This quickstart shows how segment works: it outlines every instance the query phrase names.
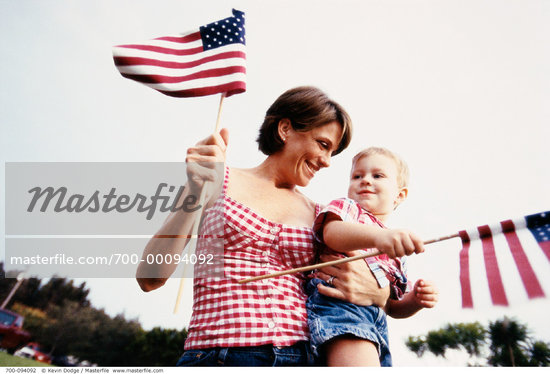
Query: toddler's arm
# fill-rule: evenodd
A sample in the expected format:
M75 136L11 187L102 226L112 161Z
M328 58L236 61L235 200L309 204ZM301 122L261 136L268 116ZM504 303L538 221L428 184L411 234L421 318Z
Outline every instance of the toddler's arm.
M394 318L407 318L413 315L423 308L433 308L436 304L438 300L438 291L433 282L420 279L415 283L413 291L404 295L403 299L399 300L389 300L385 308L388 315Z
M391 258L400 257L414 253L420 253L424 252L424 248L422 240L414 234L406 230L398 230L386 229L373 225L365 225L360 223L350 222L345 222L333 217L333 219L326 219L323 229L323 236L325 244L332 249L336 251L345 253L354 250L374 247Z

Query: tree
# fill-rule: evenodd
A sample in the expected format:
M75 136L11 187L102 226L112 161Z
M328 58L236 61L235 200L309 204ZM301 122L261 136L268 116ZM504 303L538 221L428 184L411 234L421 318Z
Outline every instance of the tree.
M491 352L488 361L491 366L527 366L529 360L528 353L528 338L527 327L505 317L504 319L489 323L489 332L491 339L491 343L490 348Z
M182 353L185 340L187 336L187 330L164 329L159 327L156 327L151 330L144 332L135 343L131 350L139 356L139 361L135 364L142 366L174 366Z
M550 366L550 346L544 342L540 341L534 341L530 347L530 359L529 366L543 366L545 367Z
M427 336L415 337L409 336L406 345L410 350L414 352L420 357L428 350L435 355L445 357L445 352L449 349L463 349L471 356L480 356L481 352L481 348L485 343L487 332L483 326L477 322L473 323L467 323L449 324L445 327L441 329L428 332Z
M25 317L24 328L30 332L33 340L39 343L51 354L56 356L71 355L104 366L174 366L181 354L187 334L186 329L179 330L156 328L145 332L137 320L128 320L121 314L114 317L109 316L101 309L93 308L88 299L88 290L85 283L75 286L72 280L64 278L52 278L47 283L35 278L29 278L22 283L8 305L12 309ZM0 279L0 297L3 301L17 281L13 278ZM2 263L0 263L0 276L4 275Z
M144 331L138 321L134 320L127 321L123 314L111 317L103 311L87 306L82 306L73 301L67 301L61 306L51 304L46 311L21 304L15 304L12 309L25 317L25 327L33 335L33 340L38 342L51 354L56 356L70 355L104 366L174 366L182 352L187 333L186 329L181 330L156 328L149 331Z
M428 350L435 355L444 357L447 349L463 349L471 356L481 357L483 348L488 345L489 353L486 363L491 366L550 366L550 344L540 341L535 341L530 337L527 326L506 317L504 319L490 322L488 330L479 323L451 324L441 329L428 332L425 336L415 337L409 336L405 344L412 351L420 357Z
M52 278L43 284L41 279L36 278L29 278L24 280L8 304L8 308L17 303L23 304L30 307L46 310L51 304L60 306L66 301L72 301L77 303L82 306L89 306L90 303L88 299L89 289L86 288L86 283L84 282L75 287L73 279L59 278ZM0 300L5 300L11 290L16 283L15 274L5 274L2 261L0 263ZM5 278L9 276L12 278Z

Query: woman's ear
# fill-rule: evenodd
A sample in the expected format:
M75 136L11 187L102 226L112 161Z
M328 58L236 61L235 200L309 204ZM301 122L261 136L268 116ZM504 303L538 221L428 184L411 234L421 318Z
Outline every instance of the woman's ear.
M282 141L285 142L289 135L292 129L292 126L290 120L286 118L284 118L279 121L278 126L278 134Z

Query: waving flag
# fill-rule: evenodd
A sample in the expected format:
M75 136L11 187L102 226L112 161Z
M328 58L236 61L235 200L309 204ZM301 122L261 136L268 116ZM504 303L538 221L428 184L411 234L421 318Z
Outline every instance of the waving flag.
M189 97L210 95L224 92L226 97L246 91L245 70L245 26L244 13L234 9L233 16L202 26L195 30L178 35L161 37L142 43L136 44L120 45L113 48L113 55L115 64L122 76L144 84L164 94L175 97Z
M546 296L549 292L548 287L550 275L550 211L527 216L517 220L507 220L493 226L480 226L475 230L459 232L463 245L460 255L460 280L462 291L462 308L473 308L475 299L476 305L490 302L494 305L509 306L511 297L519 301Z

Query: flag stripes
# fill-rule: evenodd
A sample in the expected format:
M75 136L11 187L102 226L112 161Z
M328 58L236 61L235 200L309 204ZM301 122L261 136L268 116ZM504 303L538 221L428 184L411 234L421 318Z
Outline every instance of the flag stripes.
M544 297L545 294L539 282L523 248L516 233L514 224L512 220L508 220L500 223L504 234L509 246L523 284L529 298Z
M208 71L198 71L194 73L188 75L175 77L164 76L158 75L135 75L131 74L121 73L124 77L129 78L142 83L150 83L153 85L159 83L179 83L201 78L216 77L238 73L246 73L244 67L238 66L234 66L232 67L213 68Z
M233 16L204 26L184 34L160 37L143 43L126 44L113 47L113 58L116 66L122 76L144 84L168 96L181 97L203 96L224 92L226 97L246 91L246 60L244 20L244 13L233 9Z
M459 233L463 246L459 254L460 272L460 284L462 292L462 308L470 308L490 302L492 305L507 306L511 304L512 299L517 302L546 296L550 291L550 263L548 255L548 239L550 231L549 213L542 213L517 220L505 220L496 225L484 225L473 230L463 231Z
M502 305L507 306L508 302L504 288L496 256L492 233L489 225L485 225L477 228L482 242L484 261L491 298L494 305Z
M229 51L213 56L209 56L187 62L179 61L158 60L140 57L125 57L115 58L115 62L120 72L129 74L144 75L154 73L161 73L166 76L180 76L184 72L176 70L178 69L188 69L198 67L202 70L208 71L213 67L228 66L237 66L246 57L244 53L239 51Z
M465 231L460 231L459 235L463 243L463 247L459 253L460 267L460 272L459 277L462 293L462 304L463 308L473 308L473 303L472 292L470 282L470 258L469 254L470 244L470 239L468 233Z

